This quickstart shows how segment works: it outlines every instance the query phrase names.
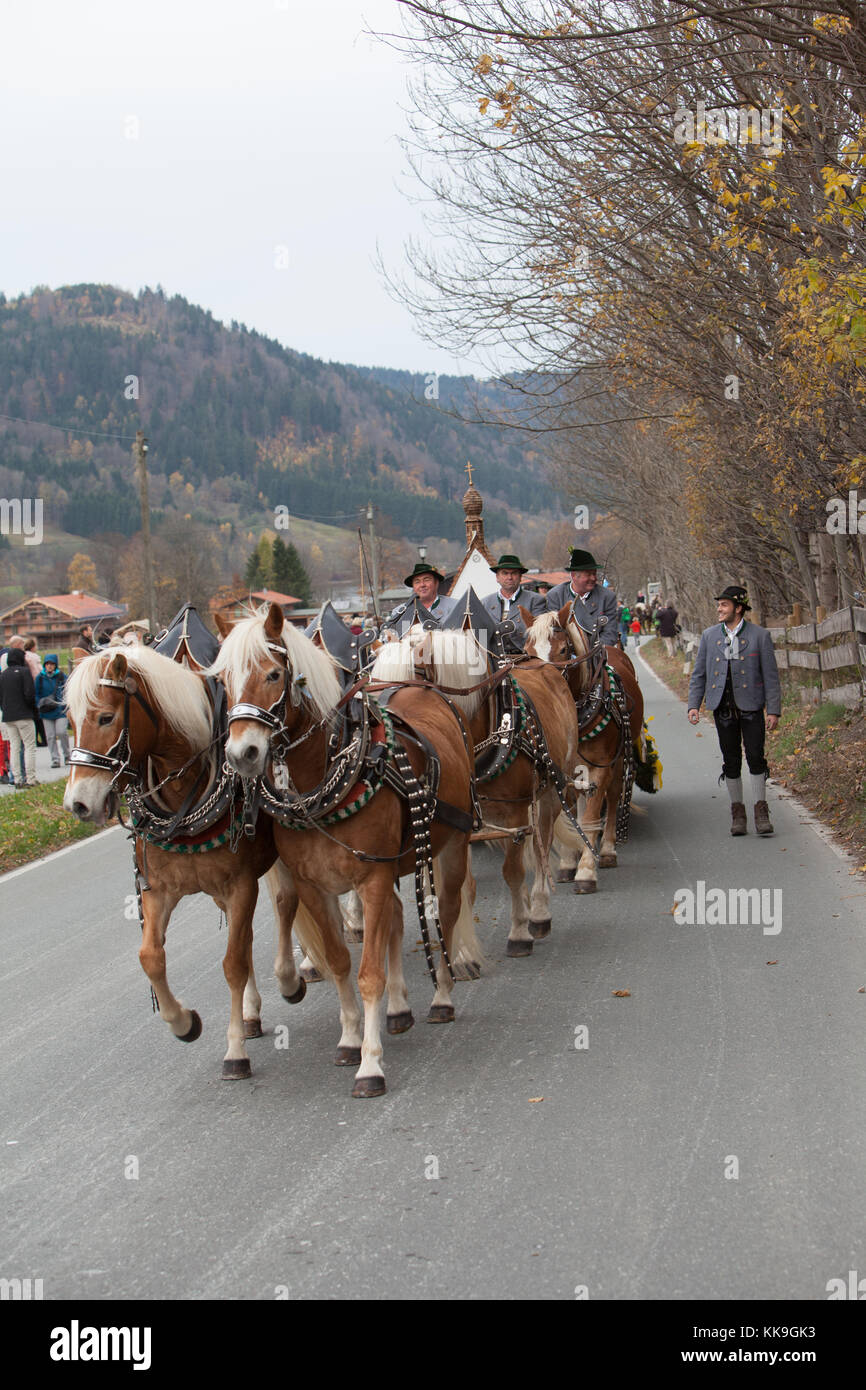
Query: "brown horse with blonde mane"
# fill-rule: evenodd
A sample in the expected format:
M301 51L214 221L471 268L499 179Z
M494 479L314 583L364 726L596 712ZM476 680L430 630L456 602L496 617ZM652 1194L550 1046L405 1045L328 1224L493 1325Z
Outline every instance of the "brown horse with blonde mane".
M363 701L357 727L350 722L332 658L286 622L276 604L233 626L209 672L222 678L232 703L225 759L245 779L264 778L265 806L274 818L274 843L321 935L310 954L334 980L340 997L342 1033L336 1059L341 1066L360 1063L352 1093L357 1098L385 1093L379 1015L388 956L388 1032L399 1034L414 1024L401 971L402 905L395 888L400 877L415 870L417 852L423 892L416 876L416 895L425 914L438 912L442 947L428 1023L453 1022L451 954L463 938L475 942L470 912L460 912L472 821L472 744L459 712L430 688L398 687L382 709ZM358 980L364 1007L364 1033L350 976L351 960L344 941L338 896L354 888L364 908L363 948ZM340 759L354 744L368 738L371 756L378 740L380 757L365 763L354 787L339 781ZM427 843L437 871L435 885L426 877Z
M64 797L64 809L93 824L103 825L118 813L121 793L142 794L162 822L170 822L183 810L196 787L219 790L223 754L213 734L213 711L203 676L148 648L138 646L85 656L77 663L65 690L76 745ZM267 874L279 932L275 970L283 996L291 1003L300 1002L306 990L295 965L291 933L298 901L291 878L278 861L270 821L260 818L250 839L237 824L237 799L226 793L226 814L197 837L172 839L169 849L140 833L134 838L142 933L139 956L164 1021L178 1039L190 1043L201 1035L200 1015L182 1004L169 988L166 973L165 938L170 916L183 896L206 892L227 916L228 938L223 967L232 997L223 1077L237 1078L251 1075L244 1038L261 1036L261 1003L252 966L252 925L260 875ZM303 915L295 922L303 941ZM236 851L230 848L233 830L237 840Z
M447 689L466 714L475 745L479 800L484 824L476 839L498 838L505 847L503 874L512 896L512 920L505 953L511 958L531 955L535 939L546 938L551 929L549 857L556 823L562 807L544 752L563 776L575 812L578 799L571 789L578 756L578 726L574 703L560 674L543 661L523 658L505 664L499 676L489 668L487 647L473 630L424 630L418 625L400 640L384 645L370 671L376 680L407 680L419 675ZM496 690L502 676L516 686L517 696L507 722L500 729ZM535 871L532 894L527 891L524 859L528 849ZM491 749L512 739L507 755L490 760Z
M581 827L590 838L602 832L598 867L617 867L617 839L626 837L634 759L641 762L643 747L643 698L631 660L616 646L603 646L575 620L574 606L568 603L558 612L545 613L534 620L525 613L527 628L526 651L560 667L577 708L580 727L580 759L585 769L585 779L591 788L580 817ZM580 858L572 890L578 894L597 891L596 860L587 847ZM571 837L561 847L560 882L573 878L575 857Z

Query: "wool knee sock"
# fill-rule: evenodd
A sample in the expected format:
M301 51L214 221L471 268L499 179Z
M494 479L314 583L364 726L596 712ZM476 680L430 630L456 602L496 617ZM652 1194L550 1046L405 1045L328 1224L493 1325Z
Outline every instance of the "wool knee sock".
M766 801L766 786L767 774L758 774L750 773L751 788L754 802Z
M737 803L743 803L743 787L742 778L733 779L726 777L726 783L730 798L732 804Z

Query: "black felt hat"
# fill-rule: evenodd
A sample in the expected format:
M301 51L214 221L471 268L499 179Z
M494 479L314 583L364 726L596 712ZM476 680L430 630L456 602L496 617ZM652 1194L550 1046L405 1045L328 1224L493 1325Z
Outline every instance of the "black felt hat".
M417 562L411 574L405 578L403 582L406 586L411 587L415 578L425 574L429 574L435 577L440 583L444 582L444 576L432 566L424 562Z
M714 600L728 600L742 607L744 611L751 611L751 606L748 601L748 594L745 587L736 585L728 585L721 594L714 596Z
M596 570L600 567L594 558L591 553L585 550L572 548L569 561L567 568L569 571Z
M528 572L527 567L523 566L519 558L513 554L503 554L496 563L489 567L495 572L504 569L519 571L522 573Z

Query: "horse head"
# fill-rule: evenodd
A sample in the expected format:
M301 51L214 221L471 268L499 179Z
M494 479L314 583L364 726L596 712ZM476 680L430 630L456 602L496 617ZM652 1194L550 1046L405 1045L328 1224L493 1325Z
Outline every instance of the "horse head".
M93 654L77 664L66 686L67 705L75 741L70 757L71 769L64 796L63 808L82 819L101 826L117 813L120 792L132 781L141 782L147 761L176 757L180 760L207 748L211 739L211 712L204 685L196 675L150 649L139 645L127 650Z
M297 735L329 722L340 696L340 688L333 662L327 653L284 620L282 609L273 603L234 625L223 640L220 652L207 674L221 676L229 697L229 735L225 749L227 764L244 777L256 777L264 774L273 738L287 738L291 743Z

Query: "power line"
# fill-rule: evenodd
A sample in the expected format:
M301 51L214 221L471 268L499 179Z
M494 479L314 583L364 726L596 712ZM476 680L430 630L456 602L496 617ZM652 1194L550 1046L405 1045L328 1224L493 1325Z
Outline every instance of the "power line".
M23 423L41 428L51 428L65 433L92 434L135 442L136 436L70 426L54 424L50 422L41 421L7 415L0 413L0 419L18 423Z

